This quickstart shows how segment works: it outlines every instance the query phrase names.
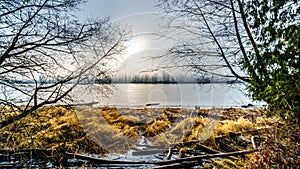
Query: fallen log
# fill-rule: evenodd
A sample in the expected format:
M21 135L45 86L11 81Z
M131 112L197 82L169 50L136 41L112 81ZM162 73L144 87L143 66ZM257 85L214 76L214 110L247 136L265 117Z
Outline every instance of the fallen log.
M206 152L214 154L221 153L222 153L222 152L211 148L201 144L196 145L201 148L201 150L205 151ZM237 160L237 158L232 156L227 157L230 159Z
M261 149L250 149L252 150L247 150L231 152L225 153L211 154L195 156L182 158L174 160L168 160L155 162L155 164L159 165L163 165L170 164L179 163L189 161L199 161L199 160L212 158L219 157L223 157L234 156L247 154L259 151Z
M199 144L196 145L200 148L201 148L201 150L205 152L214 154L218 153L222 153L222 152L211 148L199 143Z
M143 164L149 164L160 165L179 164L186 162L190 163L199 163L199 160L212 158L219 157L225 157L241 155L252 153L261 150L259 149L253 149L249 150L240 151L224 153L212 154L203 155L188 157L182 158L174 160L156 161L151 161L153 162L147 161L134 161L114 160L109 160L92 157L81 155L80 154L66 153L66 155L70 158L74 158L84 160L86 160L93 163L94 164L136 164L134 165Z
M183 142L173 143L168 146L172 147L176 147L174 146L179 145L184 146L186 144L197 144L198 148L201 148L199 149L209 154L213 154L222 153L221 151L217 150L214 149L206 146L200 143L199 144L199 140L190 140L192 141ZM233 156L227 158L229 158L234 160L238 160L237 159L236 157L231 157Z
M87 162L92 162L94 164L155 164L155 162L138 161L132 161L116 160L109 160L98 158L97 158L83 155L71 153L65 153L66 157L71 158L71 159L74 158L89 161Z
M150 168L153 169L168 169L172 168L173 169L180 168L180 169L184 168L193 167L194 165L194 164L190 162L188 163L179 163L164 165Z
M156 161L137 161L115 160L110 160L99 158L82 155L78 154L70 153L62 153L58 151L53 151L38 149L29 149L21 151L6 150L6 151L2 149L0 152L12 153L17 152L23 152L25 156L27 154L32 153L33 156L42 154L47 156L43 158L51 157L53 158L58 157L62 157L68 159L72 159L76 158L77 159L84 160L94 165L118 165L116 164L125 165L155 165L159 165L163 168L164 167L170 167L170 164L173 164L174 168L175 166L192 165L202 163L200 160L218 157L225 157L241 155L252 153L261 150L259 149L255 149L240 151L224 153L211 154L195 156L187 157L174 160Z
M168 152L170 150L166 149L155 149L153 150L145 150L133 151L132 154L133 156L137 156L150 155L160 153Z

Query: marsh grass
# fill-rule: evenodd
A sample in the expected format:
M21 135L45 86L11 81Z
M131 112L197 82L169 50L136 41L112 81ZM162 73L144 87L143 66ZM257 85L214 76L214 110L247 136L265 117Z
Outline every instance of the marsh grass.
M32 148L33 149L41 149L58 150L56 149L64 150L70 152L88 152L93 153L104 154L105 152L101 147L97 146L94 141L87 137L83 129L79 123L75 113L74 109L69 109L65 107L61 106L46 106L39 109L35 112L30 115L25 117L18 121L16 121L10 125L5 127L1 129L1 138L0 147L4 149L11 149L15 150Z
M138 144L141 136L146 138L153 144L165 148L173 143L197 140L201 143L216 149L222 150L214 139L215 137L224 136L228 137L231 132L237 133L255 129L265 126L271 126L278 121L271 119L261 118L261 111L251 110L231 109L217 110L200 110L169 108L120 109L105 107L96 107L82 106L78 107L58 106L46 106L39 109L35 112L18 121L16 121L10 125L1 129L0 139L1 137L0 148L17 150L27 148L39 148L53 150L61 149L68 152L98 154L106 154L110 152L116 152L123 153ZM5 116L17 114L16 110L6 107L0 107L2 120L5 120ZM197 146L189 145L178 148L183 149L197 148ZM214 164L220 164L225 162L221 162L215 161ZM231 162L226 162L228 166Z
M255 124L254 124L248 120L243 118L240 118L235 121L231 120L227 120L219 121L219 125L217 126L215 131L214 132L214 136L225 135L226 135L231 132L237 133L240 132L252 130L256 128Z

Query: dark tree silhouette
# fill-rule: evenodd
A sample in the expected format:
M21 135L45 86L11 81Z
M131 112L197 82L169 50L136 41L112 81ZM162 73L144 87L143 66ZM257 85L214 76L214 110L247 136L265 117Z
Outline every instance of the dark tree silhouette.
M4 127L14 121L18 120L44 105L71 100L70 93L79 83L86 82L93 77L100 77L107 76L108 72L105 66L107 60L115 55L119 54L123 49L122 43L126 38L127 33L116 26L111 25L108 19L98 20L91 20L83 24L78 21L72 14L77 10L79 5L85 2L82 0L1 0L0 11L0 98L0 106L9 106L13 109L20 111L20 114L10 117L4 118L0 120L0 127Z

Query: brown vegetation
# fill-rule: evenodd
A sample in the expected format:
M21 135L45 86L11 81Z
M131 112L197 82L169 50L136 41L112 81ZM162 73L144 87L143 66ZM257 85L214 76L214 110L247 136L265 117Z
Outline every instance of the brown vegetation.
M97 108L86 106L73 107L63 106L46 106L39 109L33 113L3 128L0 137L0 148L14 150L31 148L32 149L62 150L66 152L81 153L79 152L98 154L104 154L108 152L118 152L123 153L138 143L141 136L145 137L155 145L166 148L172 145L181 153L185 153L193 149L204 149L206 144L208 150L215 152L221 152L240 151L253 148L250 140L252 136L257 136L256 146L266 145L266 138L273 140L268 132L277 124L277 126L283 126L278 118L264 118L261 116L262 112L257 110L227 109L194 110L190 109L161 108L129 109L120 109L104 107ZM225 158L224 161L213 159L211 165L220 166L235 166L252 165L251 163L243 160L233 161L229 158ZM258 154L246 155L247 159L252 159L256 161L264 162L268 149ZM18 113L17 110L5 107L1 107L2 111L6 110L0 119L5 120L5 116L12 116ZM279 145L286 145L290 142L287 139L286 142Z
M91 153L104 154L105 152L101 147L97 146L95 142L88 137L79 123L74 109L69 109L65 107L61 106L46 106L39 109L32 114L27 116L20 120L16 121L10 125L5 127L1 129L2 131L0 137L1 138L0 147L6 149L12 149L14 150L31 148L36 149L42 148L43 149L58 150L62 149L69 152L87 152Z

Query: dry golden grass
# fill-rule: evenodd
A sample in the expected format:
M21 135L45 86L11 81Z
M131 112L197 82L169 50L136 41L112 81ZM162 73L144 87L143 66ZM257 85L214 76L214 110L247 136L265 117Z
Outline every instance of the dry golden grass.
M127 136L135 138L138 138L138 128L137 124L139 120L139 118L131 115L127 116L124 116L119 112L115 109L116 110L104 111L102 110L100 111L103 116L103 117L109 125L119 133L121 133Z
M104 154L105 150L95 144L94 141L87 137L84 131L80 125L76 116L74 109L68 109L62 106L46 106L39 109L34 113L23 118L2 129L2 138L7 138L2 142L0 144L1 148L15 149L24 148L30 148L53 149L62 149L71 152L86 152Z
M225 135L226 135L230 132L234 132L234 133L246 131L255 129L255 125L248 120L243 118L239 118L239 119L235 121L233 120L228 120L220 121L219 124L214 133L214 136Z
M237 115L245 116L244 112L238 113L234 112L235 116L222 120L229 115L228 110L225 111L225 115L222 119L213 119L208 117L211 110L201 110L164 108L151 109L147 108L139 110L125 109L120 109L105 107L96 108L85 106L74 108L70 108L62 106L46 106L39 109L34 113L2 129L1 138L6 138L0 144L0 148L11 148L9 149L28 148L62 149L72 152L82 152L103 154L109 151L117 151L121 152L137 144L141 134L149 139L156 145L167 146L172 143L185 141L196 140L203 142L209 138L221 135L225 135L231 132L237 132L251 130L258 126L245 119ZM11 113L15 113L13 109L4 107L0 107L1 111L7 114ZM258 118L256 122L267 123Z
M97 144L105 149L109 152L115 152L122 153L138 143L137 136L138 138L138 129L136 126L132 126L132 124L136 123L137 119L131 116L127 117L123 117L116 109L100 108L80 107L82 108L77 108L77 115L80 122L85 131Z

